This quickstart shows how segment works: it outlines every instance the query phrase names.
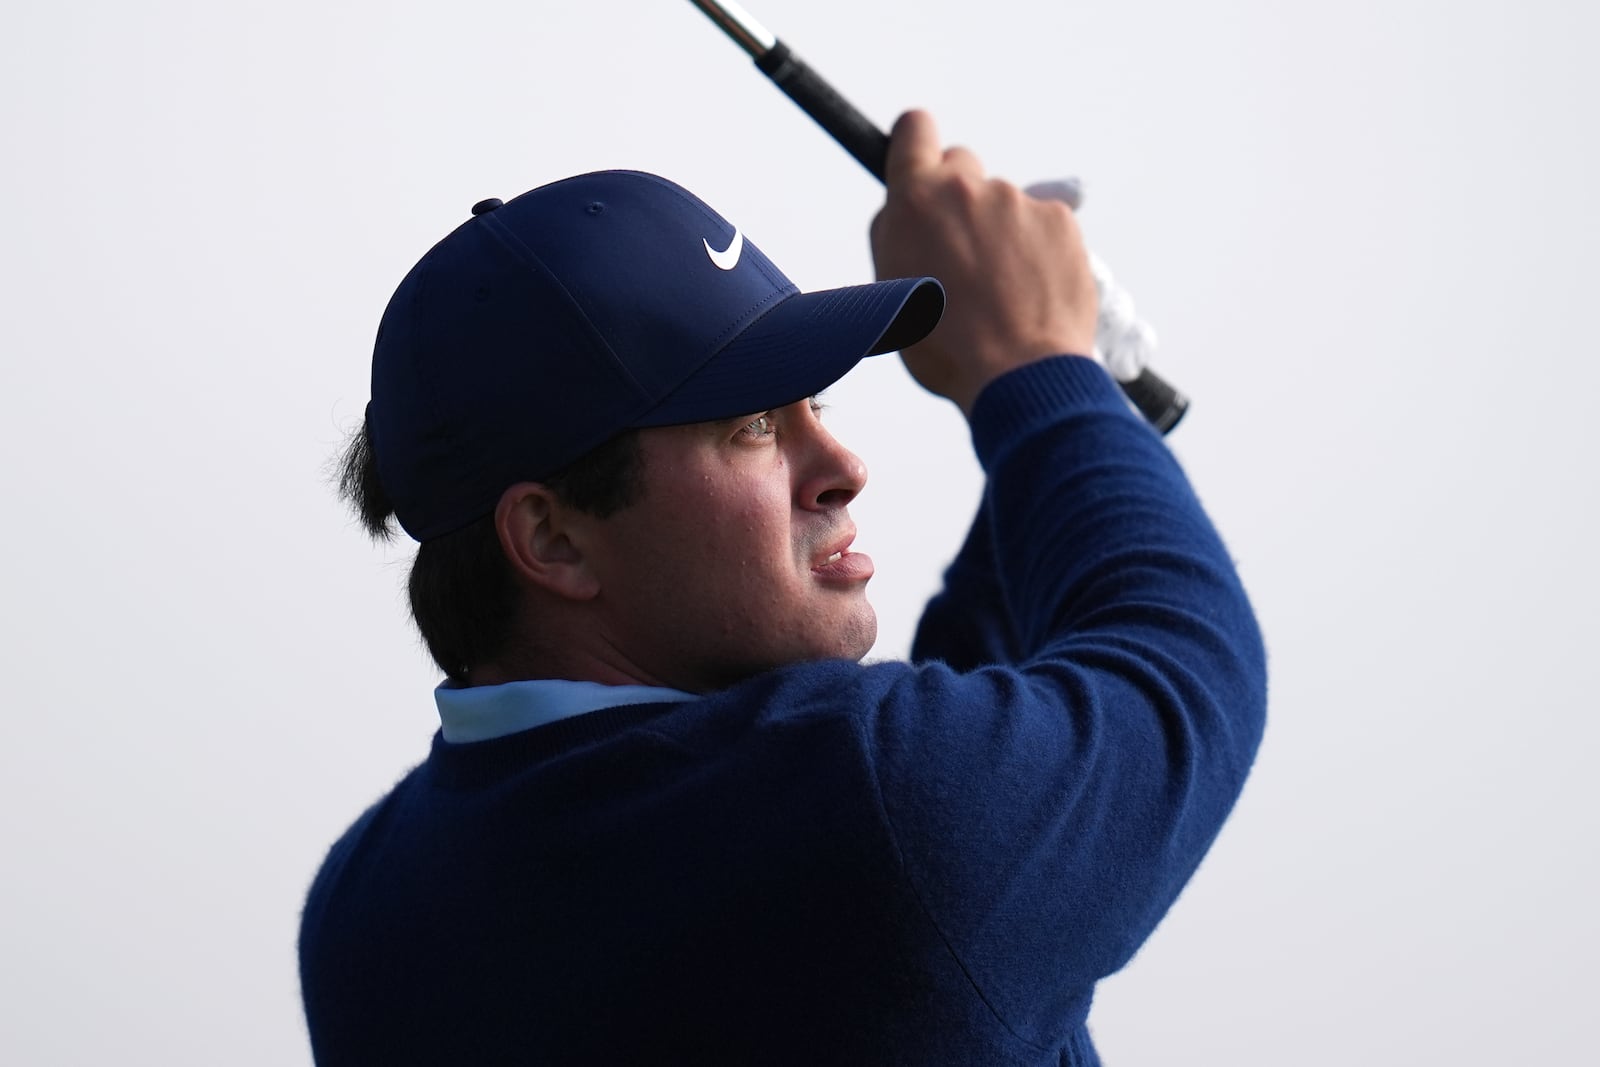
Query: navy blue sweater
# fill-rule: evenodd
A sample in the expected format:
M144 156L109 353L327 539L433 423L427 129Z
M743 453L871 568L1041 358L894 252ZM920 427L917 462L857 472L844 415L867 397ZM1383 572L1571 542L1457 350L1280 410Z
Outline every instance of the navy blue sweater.
M1243 785L1262 732L1266 680L1261 638L1229 557L1170 454L1089 360L1053 359L1009 373L983 392L971 428L988 480L978 520L920 624L912 664L805 663L772 672L692 702L611 708L472 745L443 742L337 842L309 893L299 945L306 1012L318 1064L1097 1064L1085 1023L1096 981L1122 967L1160 921L1216 835Z

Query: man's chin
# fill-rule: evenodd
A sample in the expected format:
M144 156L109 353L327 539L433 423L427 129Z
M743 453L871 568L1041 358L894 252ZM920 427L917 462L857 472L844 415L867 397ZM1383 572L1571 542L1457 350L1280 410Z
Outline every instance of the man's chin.
M875 611L863 595L858 610L846 622L841 631L843 650L839 657L859 661L869 654L877 639L878 623Z

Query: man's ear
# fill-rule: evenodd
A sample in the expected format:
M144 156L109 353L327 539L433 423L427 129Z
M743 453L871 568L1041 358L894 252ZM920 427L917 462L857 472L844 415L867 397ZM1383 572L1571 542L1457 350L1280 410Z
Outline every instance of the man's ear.
M599 594L599 583L573 536L572 510L545 485L534 482L516 483L504 491L496 507L495 524L502 550L514 571L526 581L567 600L589 600Z

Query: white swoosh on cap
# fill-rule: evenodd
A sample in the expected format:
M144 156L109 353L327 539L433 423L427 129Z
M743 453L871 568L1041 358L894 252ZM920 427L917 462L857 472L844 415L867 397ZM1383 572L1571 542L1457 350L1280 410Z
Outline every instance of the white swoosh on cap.
M742 254L744 241L742 233L736 225L733 237L727 249L720 251L713 249L708 240L703 239L706 251L711 261L715 266L724 271L731 271L736 267Z

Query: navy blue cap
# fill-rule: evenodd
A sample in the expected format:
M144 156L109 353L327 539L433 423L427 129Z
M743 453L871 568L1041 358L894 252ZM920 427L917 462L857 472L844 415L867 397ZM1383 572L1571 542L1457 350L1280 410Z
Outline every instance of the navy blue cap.
M803 294L739 230L683 188L649 173L611 171L578 176L535 189L506 203L491 198L474 206L474 216L432 248L401 282L382 317L374 352L368 421L381 482L405 531L419 541L453 531L492 511L501 493L514 482L546 478L622 431L756 414L819 393L865 357L909 347L932 331L944 309L944 291L933 278L902 279Z

